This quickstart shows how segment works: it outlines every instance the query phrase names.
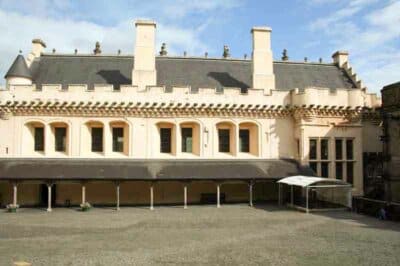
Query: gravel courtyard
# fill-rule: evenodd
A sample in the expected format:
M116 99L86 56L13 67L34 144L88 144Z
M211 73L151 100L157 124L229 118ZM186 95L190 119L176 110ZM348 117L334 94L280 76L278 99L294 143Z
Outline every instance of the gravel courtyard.
M270 205L263 205L251 208L243 204L224 205L219 210L213 206L190 206L186 211L180 207L156 207L154 211L143 208L125 207L118 212L110 208L95 208L85 214L74 209L56 208L51 214L39 209L20 209L18 214L0 213L0 265L12 265L16 261L26 261L36 265L229 265L400 265L400 224L380 221L376 219L347 212L334 212L319 214L306 214Z

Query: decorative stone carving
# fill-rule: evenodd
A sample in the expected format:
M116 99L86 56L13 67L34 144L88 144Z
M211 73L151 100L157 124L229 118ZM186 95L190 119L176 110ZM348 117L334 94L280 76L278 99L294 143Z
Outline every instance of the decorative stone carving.
M101 44L97 41L95 45L95 49L93 51L95 55L101 54L102 50L101 52L100 45Z
M161 49L159 53L161 57L162 56L166 56L167 54L166 43L162 43Z
M226 45L224 45L223 58L229 58L230 56L230 51L228 46Z
M0 119L5 120L9 120L11 116L11 113L10 112L0 111Z
M282 61L288 61L289 59L287 52L287 49L284 49L282 53L282 59L281 57Z

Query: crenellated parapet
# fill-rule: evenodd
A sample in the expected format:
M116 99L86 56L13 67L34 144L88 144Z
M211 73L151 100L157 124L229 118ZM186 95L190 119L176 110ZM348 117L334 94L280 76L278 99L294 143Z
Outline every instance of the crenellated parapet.
M150 86L141 90L137 86L123 85L117 90L111 85L95 85L92 90L85 85L76 84L65 87L56 84L52 85L42 85L39 91L35 85L17 85L9 86L9 90L0 91L0 112L20 115L45 115L90 116L94 115L111 116L137 116L156 117L189 116L260 117L286 117L295 113L307 116L319 116L342 117L358 116L364 110L373 110L380 105L380 99L373 94L367 94L364 90L346 89L331 90L324 88L307 88L303 90L272 90L267 93L261 89L248 89L245 93L239 88L225 88L221 90L210 88L200 88L194 92L190 87L174 87L170 89L157 86Z
M340 89L332 90L325 88L307 88L303 90L272 90L267 93L262 89L249 89L244 92L239 88L225 88L221 90L213 88L200 88L195 91L188 87L174 87L170 89L158 86L149 86L144 89L140 89L136 86L127 85L123 85L116 89L111 85L95 85L92 89L84 84L72 84L66 87L58 84L50 85L42 85L39 91L35 85L13 85L0 92L0 99L1 103L9 101L30 102L34 100L46 102L65 102L70 105L73 102L80 102L84 103L93 102L97 102L101 105L117 102L127 103L132 102L149 102L170 104L175 103L194 105L235 105L239 106L243 105L264 106L310 106L348 108L354 109L360 107L365 107L374 108L380 106L380 99L374 94L369 94L362 90L350 89Z

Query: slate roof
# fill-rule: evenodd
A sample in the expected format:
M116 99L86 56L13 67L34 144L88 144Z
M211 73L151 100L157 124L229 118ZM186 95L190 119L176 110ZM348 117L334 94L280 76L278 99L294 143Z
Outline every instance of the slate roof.
M82 179L105 180L237 180L260 179L277 179L292 175L314 175L310 168L301 166L297 161L290 159L270 159L248 160L187 160L127 159L44 159L7 158L9 159L0 159L0 180L11 180L15 179L28 180L42 180L46 179L61 180L78 180Z
M124 84L131 84L131 77L134 61L132 56L49 55L45 54L33 62L31 69L33 76L33 82L40 86L42 84L61 84L65 86L69 84L86 84L90 87L96 84L112 84L117 87ZM157 85L164 85L168 88L175 86L190 86L194 91L201 87L208 87L220 89L224 87L237 87L246 89L252 86L252 65L250 60L221 59L186 57L156 57ZM343 70L332 64L280 62L274 62L274 70L277 90L288 90L296 88L303 89L307 87L324 87L333 89L340 88L355 88L355 85Z
M27 65L25 60L23 56L22 55L18 55L11 66L7 72L5 76L5 78L13 77L17 77L32 78L31 72Z

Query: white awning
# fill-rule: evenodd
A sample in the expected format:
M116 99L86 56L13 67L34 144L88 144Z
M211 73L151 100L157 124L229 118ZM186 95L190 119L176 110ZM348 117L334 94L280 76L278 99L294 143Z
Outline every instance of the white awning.
M277 182L281 183L294 186L307 187L314 184L319 183L324 183L324 185L328 184L340 186L349 186L351 185L341 180L329 178L316 177L306 176L291 176L282 179Z

